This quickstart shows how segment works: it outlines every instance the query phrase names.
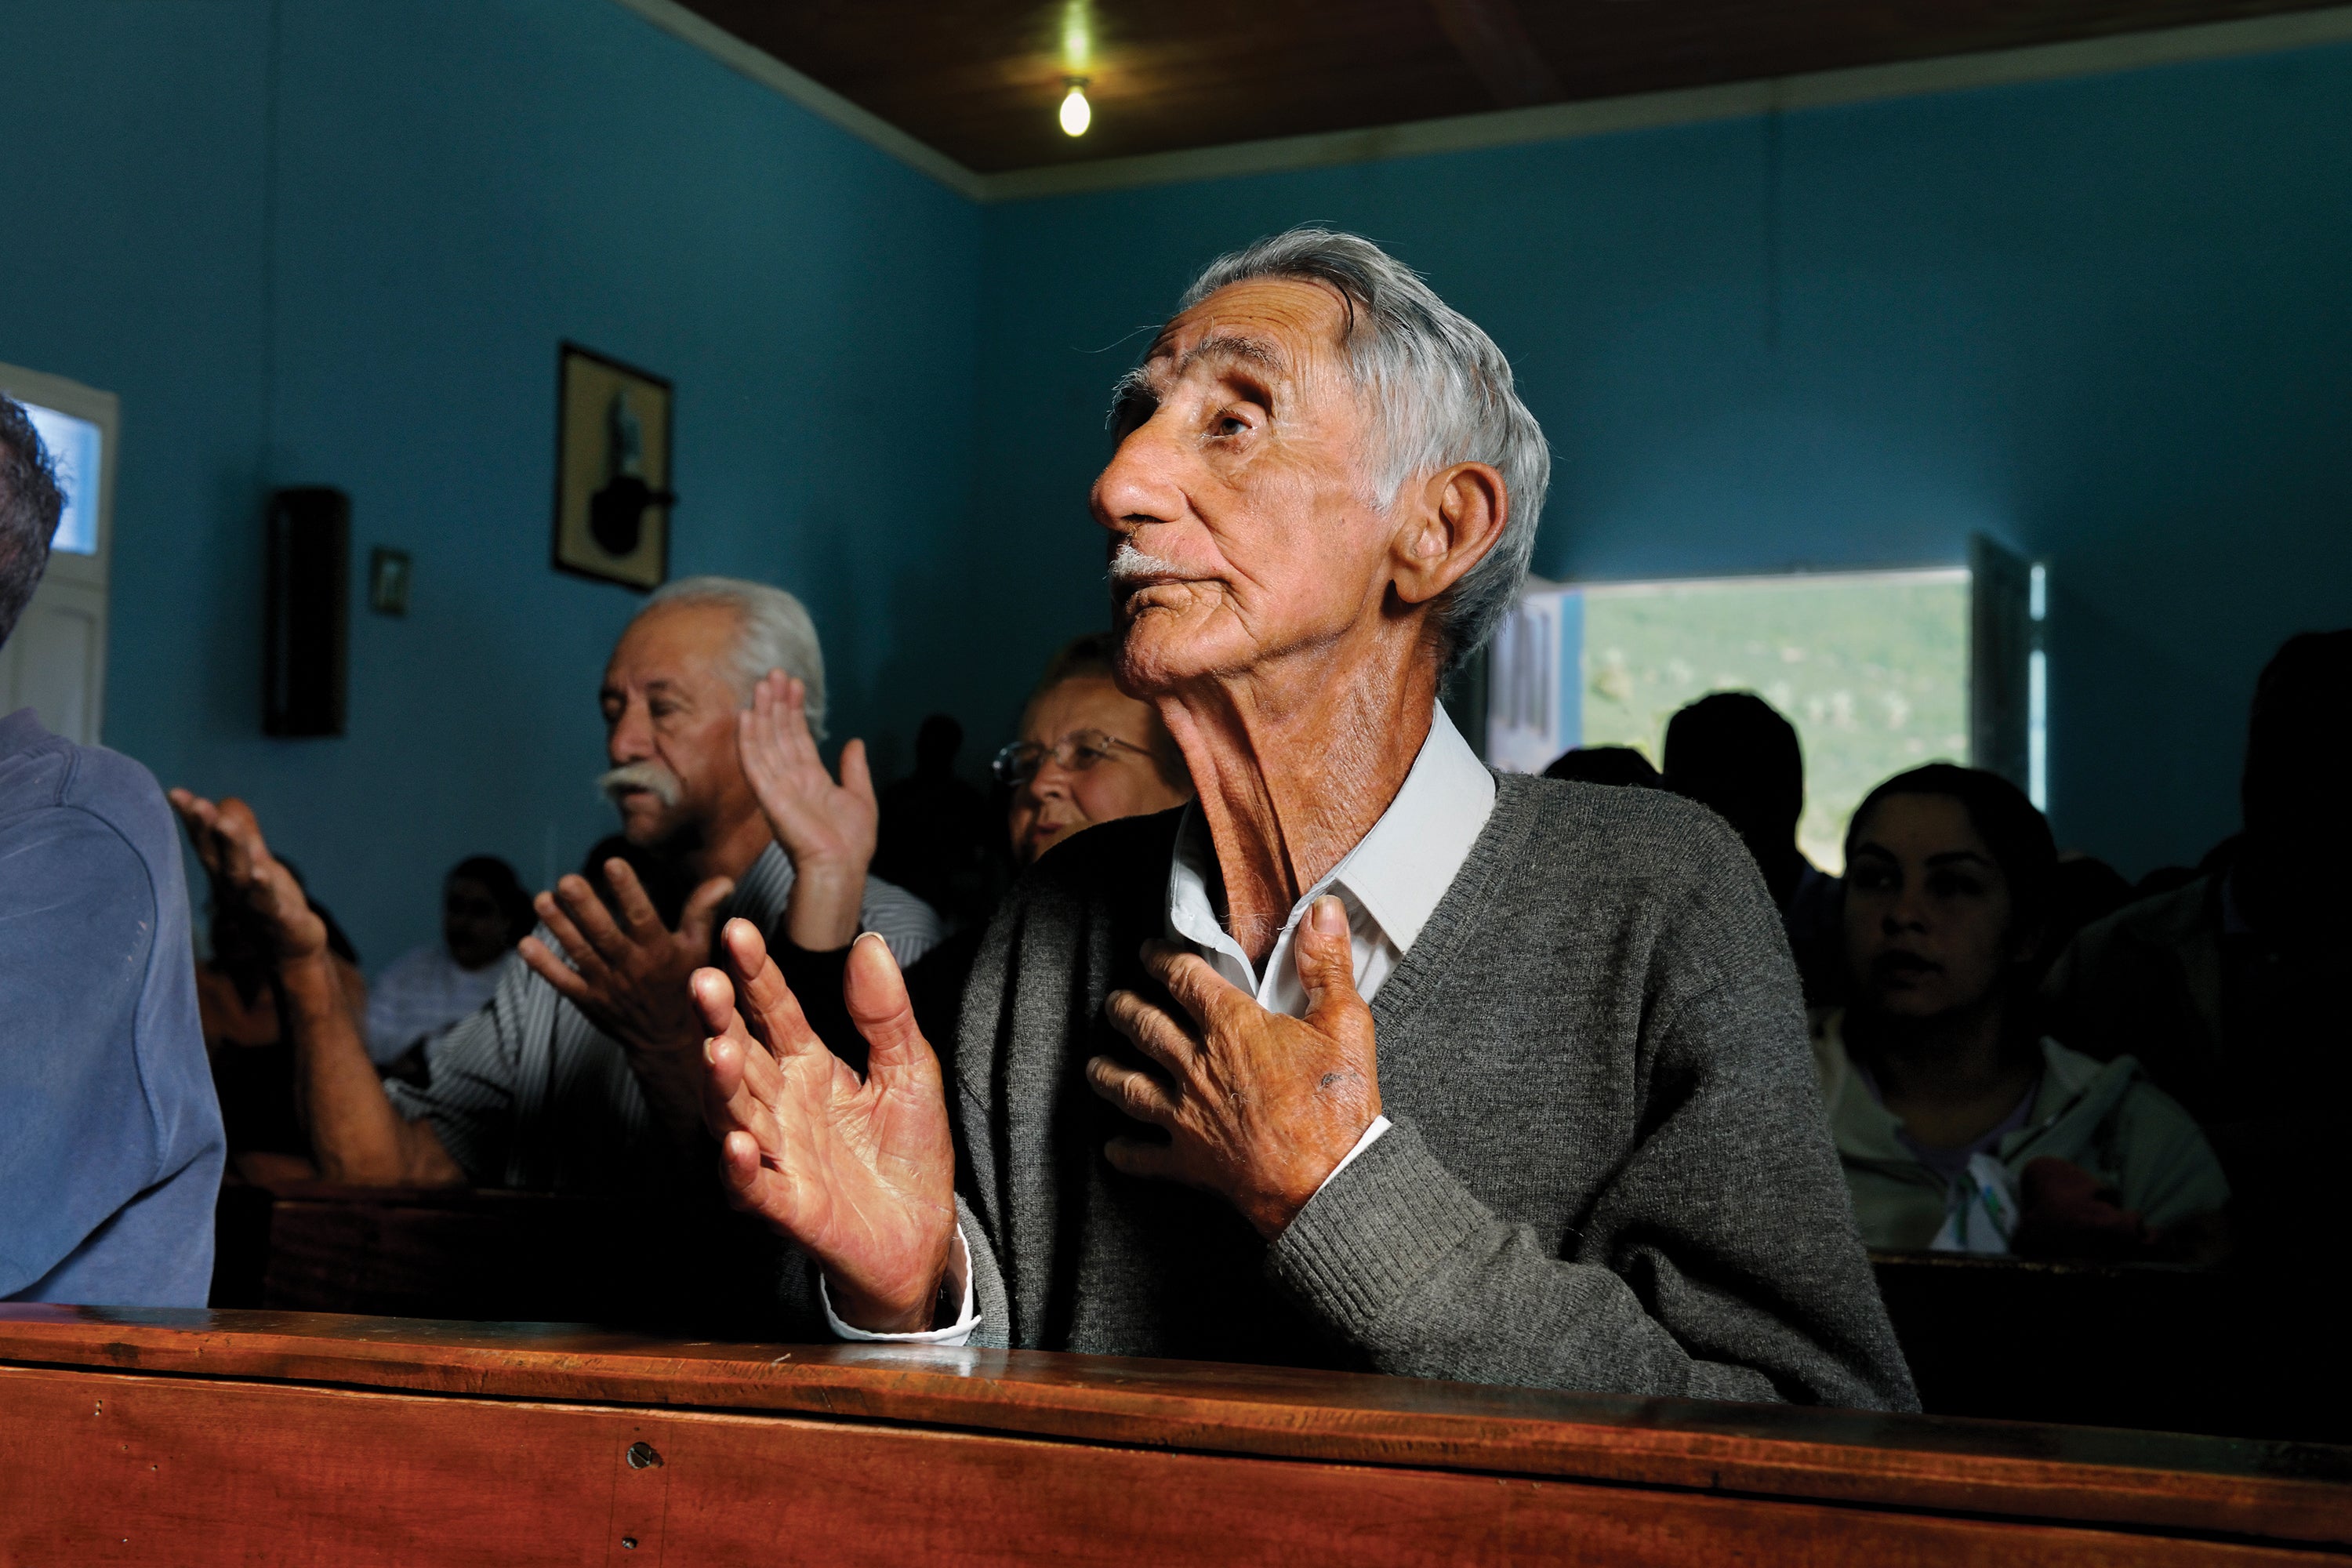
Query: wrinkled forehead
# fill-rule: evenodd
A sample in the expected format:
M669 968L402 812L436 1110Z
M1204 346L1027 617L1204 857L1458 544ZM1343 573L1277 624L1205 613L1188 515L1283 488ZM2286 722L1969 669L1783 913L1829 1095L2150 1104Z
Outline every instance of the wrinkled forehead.
M1264 377L1298 384L1342 365L1350 311L1338 289L1317 281L1294 279L1256 279L1225 286L1174 317L1160 331L1143 363L1143 370L1156 384L1170 384L1192 374L1241 369Z
M629 624L614 647L604 673L604 689L615 690L657 684L725 682L731 679L731 661L741 628L740 614L725 604L688 603L651 606Z

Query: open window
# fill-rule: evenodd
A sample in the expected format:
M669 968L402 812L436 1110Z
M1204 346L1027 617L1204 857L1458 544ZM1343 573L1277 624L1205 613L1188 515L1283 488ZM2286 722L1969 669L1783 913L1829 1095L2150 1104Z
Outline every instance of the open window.
M2042 803L2046 775L2045 668L2040 647L2042 574L1989 540L1975 541L1968 567L1580 584L1533 583L1492 644L1485 695L1488 761L1506 771L1537 772L1571 746L1629 745L1660 764L1665 723L1677 710L1711 690L1756 691L1796 725L1807 762L1807 804L1799 836L1807 857L1828 870L1842 869L1844 827L1862 796L1885 777L1936 759L1976 763L2008 775Z

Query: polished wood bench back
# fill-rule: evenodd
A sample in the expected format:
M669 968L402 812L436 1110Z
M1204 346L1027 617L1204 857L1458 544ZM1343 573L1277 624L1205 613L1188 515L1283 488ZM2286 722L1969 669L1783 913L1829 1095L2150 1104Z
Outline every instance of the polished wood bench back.
M2352 1338L2337 1327L2340 1288L2181 1270L2064 1266L1956 1257L1882 1255L1874 1259L1878 1281L1928 1411L1939 1414L2352 1442ZM268 1190L232 1184L221 1195L214 1306L434 1318L580 1320L708 1336L762 1334L772 1321L772 1285L751 1268L740 1279L713 1278L708 1259L760 1257L762 1237L730 1215L698 1221L736 1230L707 1236L682 1225L674 1209L636 1210L554 1194L456 1189L413 1191L299 1183Z
M1500 1389L1339 1373L982 1351L699 1343L548 1325L455 1323L248 1311L146 1312L0 1306L0 1562L184 1563L920 1562L1479 1562L2137 1564L2296 1563L2352 1552L2352 1451L2315 1446Z

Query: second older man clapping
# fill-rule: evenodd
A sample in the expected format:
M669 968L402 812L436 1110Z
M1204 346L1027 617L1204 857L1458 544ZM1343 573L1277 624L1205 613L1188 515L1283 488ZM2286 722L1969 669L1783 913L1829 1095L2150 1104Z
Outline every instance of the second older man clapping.
M1914 1396L1858 1242L1811 1079L1797 983L1772 908L1744 849L1714 816L1670 796L1489 774L1435 705L1442 673L1481 645L1523 579L1549 464L1495 344L1406 269L1362 239L1301 229L1214 263L1121 389L1118 448L1092 499L1110 541L1122 686L1159 708L1200 792L1192 807L1095 827L1042 859L998 917L966 996L952 1085L943 1085L886 952L861 941L848 972L849 1009L872 1047L864 1080L816 1043L746 923L724 933L744 994L714 970L693 982L712 1031L708 1111L736 1200L805 1246L843 1333L1133 1354L1365 1366L1423 1376L1707 1397L1906 1406ZM970 1173L954 1192L951 1109Z
M814 626L795 598L772 586L731 579L689 578L666 586L629 624L615 645L600 686L610 768L600 782L619 810L625 837L688 870L701 884L671 930L623 860L606 862L618 909L609 911L582 876L566 877L536 901L543 925L506 973L489 1005L435 1041L427 1086L381 1081L326 959L323 931L246 805L173 793L217 898L240 902L275 951L276 978L296 1059L296 1101L323 1176L355 1184L450 1184L630 1194L663 1190L681 1169L702 1185L708 1160L700 1122L699 1021L684 994L685 976L711 958L712 928L730 914L776 930L836 900L801 897L838 874L846 857L814 841L787 853L748 780L738 738L764 670L802 713L823 705L823 662ZM939 939L937 916L907 892L866 878L859 857L850 912L911 962ZM862 780L862 749L851 742L844 769Z

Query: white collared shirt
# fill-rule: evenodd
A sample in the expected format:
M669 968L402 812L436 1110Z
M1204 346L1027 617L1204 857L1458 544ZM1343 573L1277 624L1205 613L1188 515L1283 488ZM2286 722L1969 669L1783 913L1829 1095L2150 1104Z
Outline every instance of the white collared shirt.
M1296 902L1260 975L1218 916L1211 880L1218 876L1213 848L1197 806L1187 807L1178 831L1168 887L1166 930L1169 939L1189 946L1270 1011L1300 1017L1307 1007L1294 953L1296 931L1315 900L1328 893L1339 896L1349 915L1358 992L1369 1002L1410 948L1450 887L1494 808L1496 784L1441 707L1415 761L1391 805L1357 846Z
M1190 947L1270 1012L1302 1017L1308 1006L1295 957L1295 933L1315 900L1328 893L1339 898L1349 916L1357 991L1369 1003L1404 957L1455 879L1495 808L1496 781L1439 706L1419 754L1388 808L1354 848L1296 902L1261 973L1218 917L1213 886L1221 877L1203 819L1195 806L1188 806L1180 823L1168 881L1165 931L1170 941ZM961 1321L946 1328L908 1334L871 1334L841 1322L825 1301L827 1322L836 1334L853 1340L963 1345L978 1325L968 1263L963 1268ZM1389 1129L1388 1118L1380 1115L1324 1181L1327 1185Z

